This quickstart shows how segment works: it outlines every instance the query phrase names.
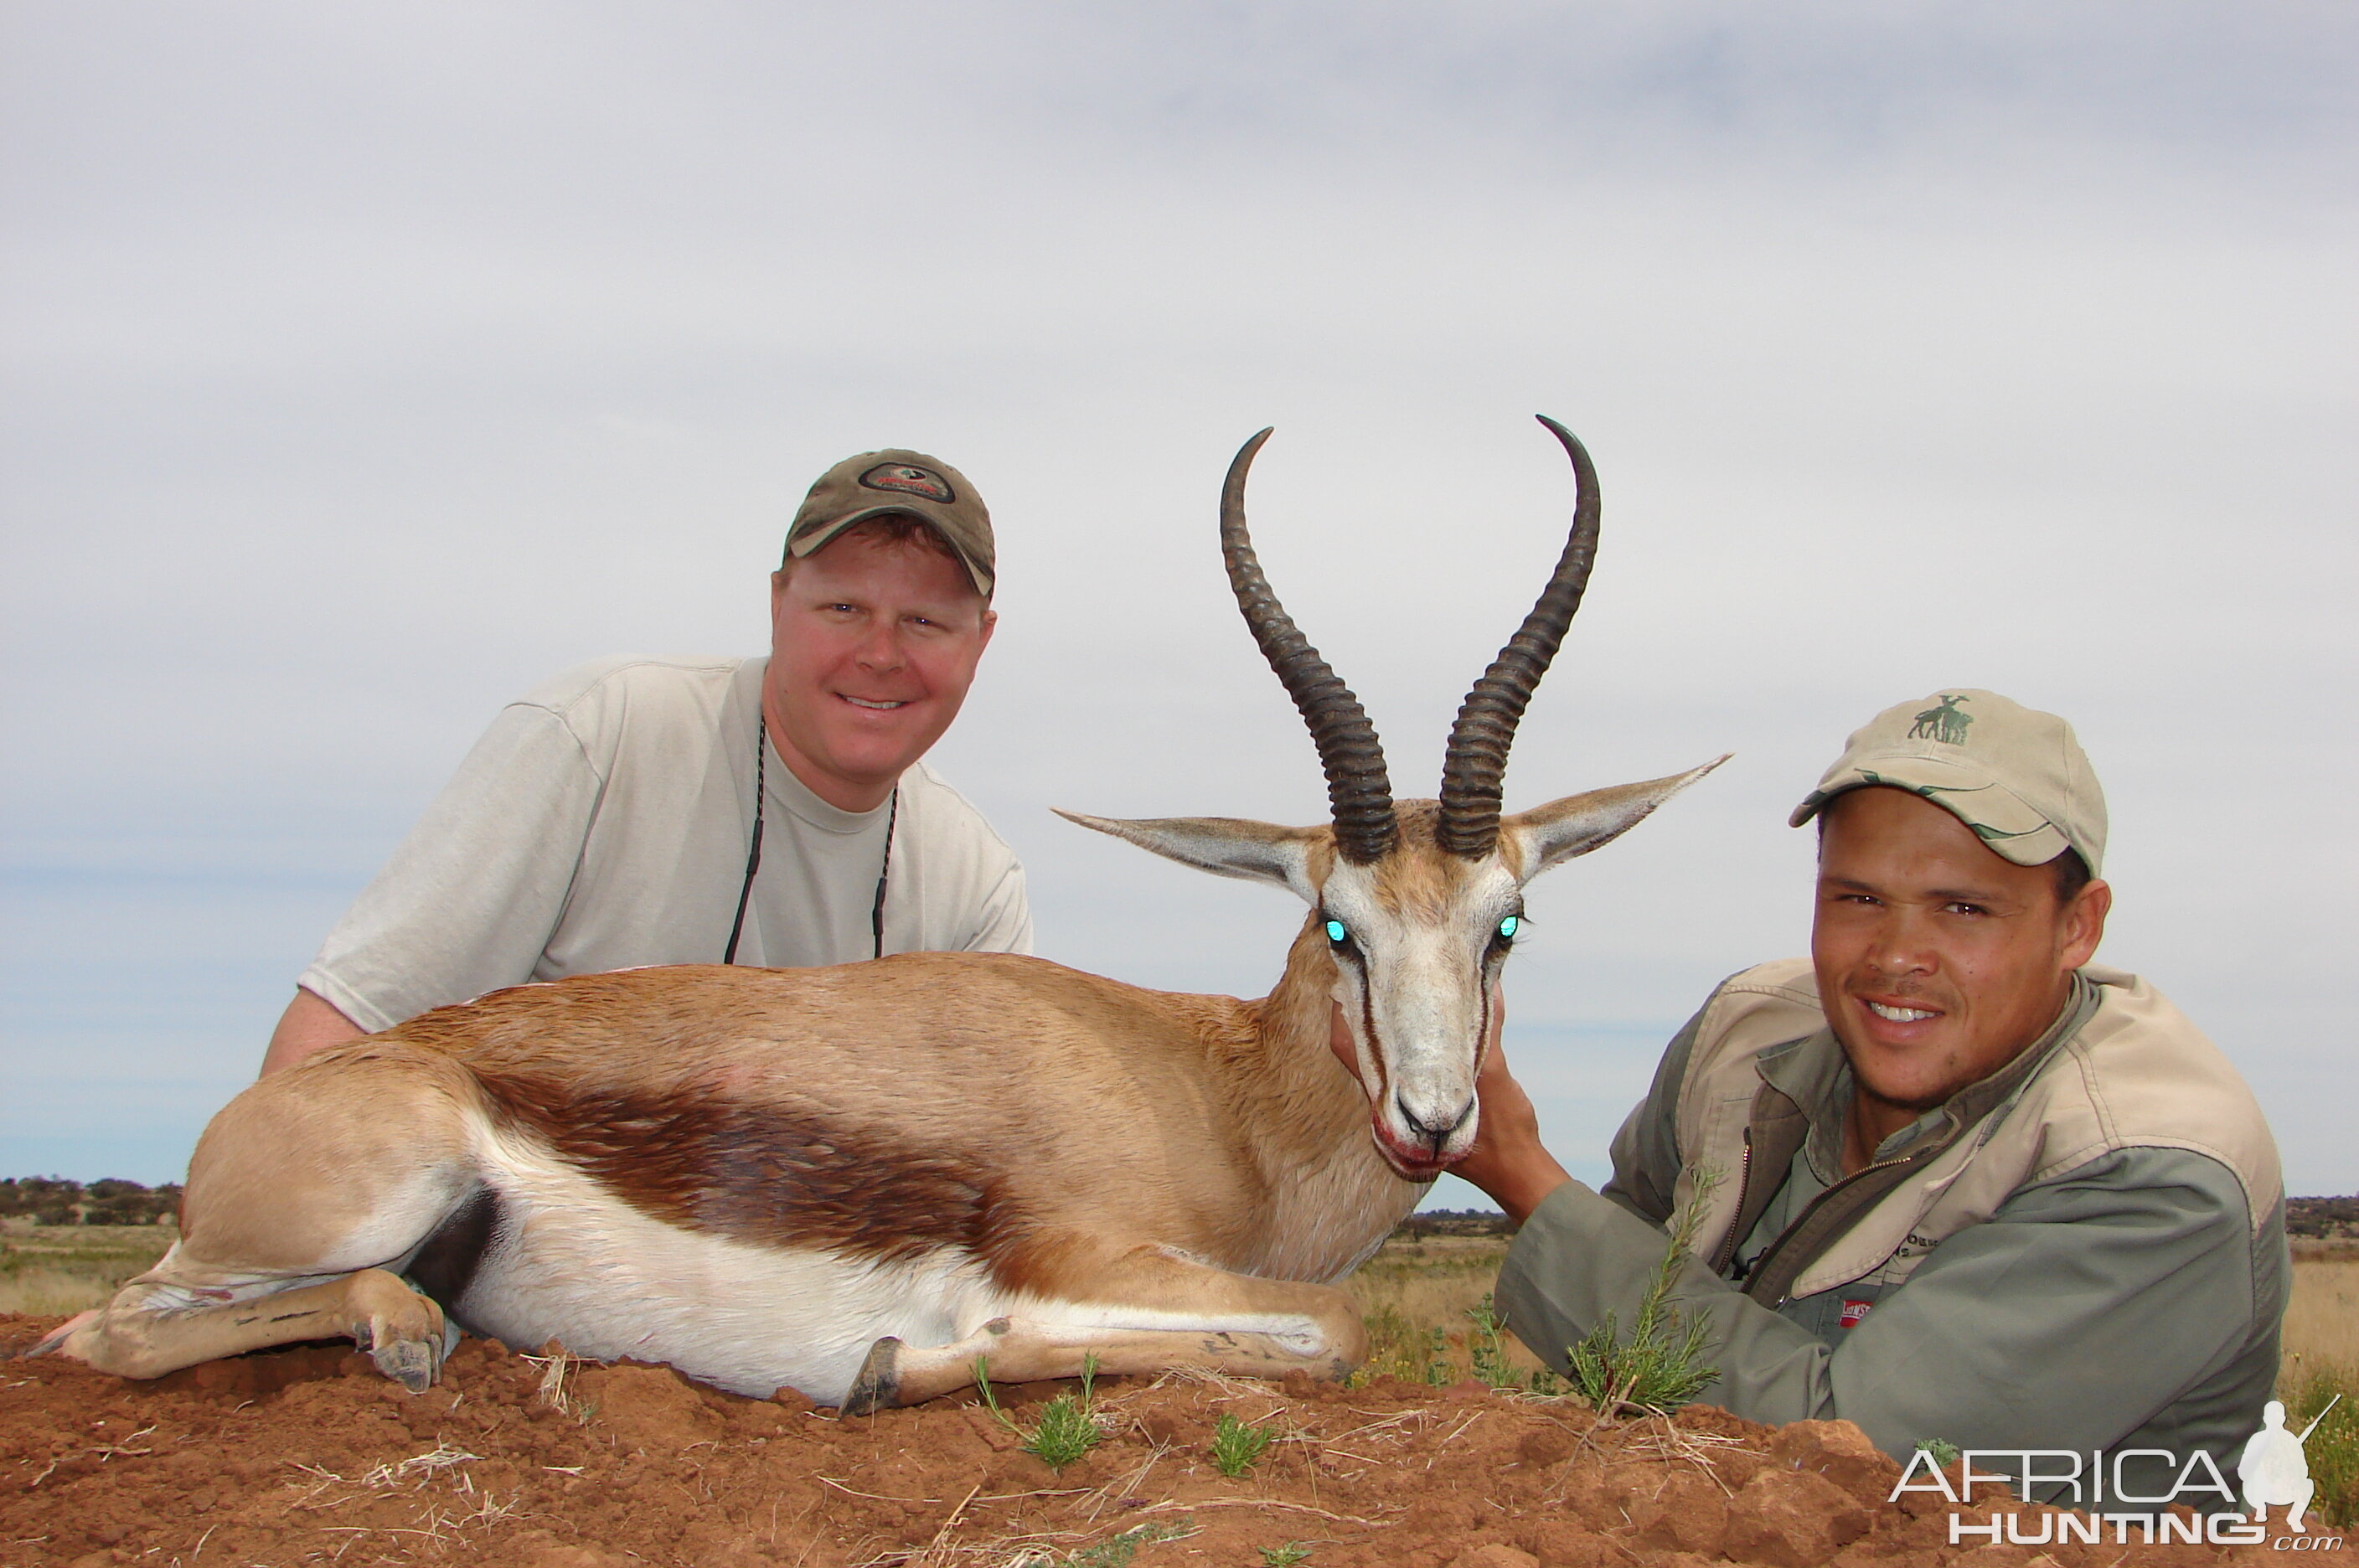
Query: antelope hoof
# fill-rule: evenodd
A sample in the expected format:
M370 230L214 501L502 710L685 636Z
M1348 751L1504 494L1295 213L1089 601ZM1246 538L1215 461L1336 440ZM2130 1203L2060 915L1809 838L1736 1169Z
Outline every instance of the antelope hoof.
M347 1284L356 1318L348 1330L357 1347L367 1352L380 1371L412 1393L422 1393L437 1381L448 1343L448 1323L438 1304L390 1274L370 1269L353 1275Z
M92 1326L102 1318L104 1309L96 1307L81 1312L60 1325L35 1345L16 1354L25 1358L60 1353L71 1359L88 1362L91 1357L86 1347L70 1347L70 1342L80 1336L86 1340L90 1336L82 1333L86 1330L94 1331Z
M440 1363L440 1334L429 1342L404 1340L378 1345L369 1352L379 1371L414 1394L422 1393L436 1381Z
M843 1415L873 1415L877 1410L897 1406L900 1381L897 1362L904 1343L897 1337L888 1336L877 1339L865 1358L842 1407Z

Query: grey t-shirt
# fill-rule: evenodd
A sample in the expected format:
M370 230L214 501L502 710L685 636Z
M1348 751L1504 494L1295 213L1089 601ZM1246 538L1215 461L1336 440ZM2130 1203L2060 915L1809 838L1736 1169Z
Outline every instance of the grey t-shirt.
M752 826L760 689L767 660L615 659L569 670L503 710L402 845L340 921L299 982L369 1030L512 984L639 965L721 962L738 902ZM856 961L874 954L871 913L891 816L891 860L884 913L884 951L1028 952L1033 936L1021 869L1010 850L970 804L922 764L901 776L896 806L850 813L826 804L799 782L773 750L766 758L764 850L736 957L740 964L799 967Z

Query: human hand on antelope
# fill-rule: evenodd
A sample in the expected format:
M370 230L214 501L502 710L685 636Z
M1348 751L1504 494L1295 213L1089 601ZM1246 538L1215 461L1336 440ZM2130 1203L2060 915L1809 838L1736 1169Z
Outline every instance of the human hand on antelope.
M1495 990L1490 1011L1490 1024L1475 1081L1477 1127L1472 1145L1448 1171L1499 1203L1512 1223L1519 1225L1547 1195L1571 1177L1540 1141L1536 1109L1525 1090L1509 1071L1502 1043L1505 1017L1504 995ZM1330 1052L1364 1087L1355 1040L1341 1003L1331 1007Z

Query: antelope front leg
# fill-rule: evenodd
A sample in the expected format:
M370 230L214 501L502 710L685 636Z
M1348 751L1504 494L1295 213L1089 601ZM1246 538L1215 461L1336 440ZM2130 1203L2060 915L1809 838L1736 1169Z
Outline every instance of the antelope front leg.
M387 1271L369 1268L330 1281L227 1302L206 1302L184 1289L133 1282L106 1306L71 1320L27 1354L56 1353L118 1376L151 1378L205 1361L288 1344L347 1336L373 1357L381 1371L413 1392L421 1392L437 1379L444 1351L445 1327L441 1308Z
M1324 1379L1340 1379L1365 1357L1366 1334L1349 1296L1335 1288L1238 1275L1155 1249L1140 1249L1098 1269L1074 1269L1091 1286L1073 1301L1040 1300L1036 1312L994 1319L976 1333L950 1345L915 1348L891 1337L876 1342L844 1402L847 1414L919 1402L973 1385L976 1356L987 1356L990 1377L1014 1381L1078 1377L1089 1356L1108 1375L1152 1375L1180 1365L1271 1378L1299 1368Z

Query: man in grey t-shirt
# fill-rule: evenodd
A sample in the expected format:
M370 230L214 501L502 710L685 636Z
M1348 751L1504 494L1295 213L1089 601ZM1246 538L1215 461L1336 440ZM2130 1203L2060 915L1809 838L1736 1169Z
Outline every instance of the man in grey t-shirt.
M994 629L995 548L986 509L962 474L921 452L890 450L856 455L823 474L798 511L772 590L772 645L767 659L609 660L566 673L504 710L416 828L327 939L275 1031L262 1071L276 1072L319 1050L506 985L671 962L831 964L908 950L1028 951L1032 934L1020 866L982 816L919 761L957 715Z

